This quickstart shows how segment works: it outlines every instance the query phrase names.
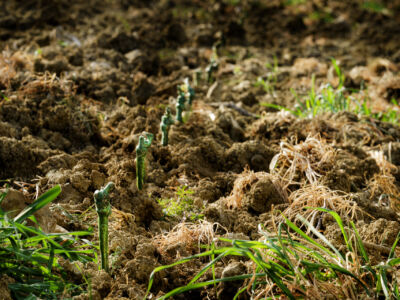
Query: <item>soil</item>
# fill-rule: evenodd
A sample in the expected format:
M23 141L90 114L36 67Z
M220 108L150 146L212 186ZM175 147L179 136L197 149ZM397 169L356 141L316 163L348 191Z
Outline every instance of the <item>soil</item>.
M154 268L198 252L198 243L205 243L220 235L249 239L259 239L258 224L271 224L271 218L278 209L290 216L301 213L304 206L324 206L338 211L343 218L354 220L363 240L371 244L390 248L400 228L400 126L348 112L328 113L310 119L293 117L290 113L259 105L265 102L293 108L296 100L291 91L303 96L310 90L314 73L317 86L328 83L337 86L338 80L330 59L335 58L346 77L345 87L359 89L362 83L367 89L369 103L374 110L398 109L389 101L400 99L400 92L400 1L383 1L387 9L380 12L363 9L360 1L306 1L302 4L288 5L288 1L161 0L157 1L115 0L31 1L3 1L0 5L0 176L2 188L7 184L13 189L1 207L11 211L21 209L35 198L37 191L43 192L58 183L64 191L51 206L42 212L38 222L48 231L78 230L96 226L93 192L112 180L116 187L111 196L113 211L110 221L110 250L113 261L111 274L97 271L96 265L82 266L82 274L69 265L69 271L76 282L84 283L83 275L92 277L92 299L142 299L146 291L150 274ZM159 124L166 107L170 106L174 115L177 86L189 77L196 94L192 109L185 123L171 125L168 146L161 146ZM184 185L192 191L193 206L205 219L191 225L185 216L167 217L156 199L176 198L176 191ZM158 296L189 281L205 262L198 261L157 274L151 293ZM147 174L144 189L139 191L136 186L135 151L139 136L144 131L153 133L155 138L147 156ZM216 267L217 276L238 275L249 266L233 259ZM204 71L211 58L213 45L218 45L218 68L213 84L206 81ZM321 229L325 235L340 244L340 233L332 220L323 218ZM255 84L258 77L267 78L271 73L276 79L273 91L268 92ZM198 290L176 299L215 299L215 292ZM218 286L219 299L231 299L235 290L233 286ZM80 220L70 220L64 212L87 214ZM377 262L384 255L371 248ZM274 56L279 65L274 72L267 64L274 65ZM89 293L73 299L89 299Z

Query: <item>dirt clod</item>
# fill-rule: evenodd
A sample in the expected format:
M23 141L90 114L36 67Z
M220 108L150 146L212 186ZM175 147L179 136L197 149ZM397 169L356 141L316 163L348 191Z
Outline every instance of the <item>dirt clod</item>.
M61 259L67 278L87 289L85 278L92 282L92 290L73 299L143 299L152 269L201 252L215 241L216 245L232 246L218 241L218 237L259 240L258 224L263 224L271 235L283 219L278 211L297 224L300 214L344 254L347 250L341 233L330 214L304 207L320 207L337 212L350 233L349 220L354 222L374 263L387 263L387 252L400 229L400 130L399 123L400 75L400 45L398 40L400 1L299 1L151 0L23 1L0 1L0 191L10 190L0 206L12 217L53 186L60 183L62 191L52 204L36 213L39 225L46 232L64 232L94 229L94 234L85 238L97 246L97 218L93 206L93 192L111 180L116 186L109 199L113 209L109 221L111 274L99 271L93 263L80 264L82 272L66 259ZM155 274L149 298L155 298L189 282L210 261L204 257ZM195 93L192 106L186 102L182 121L169 126L168 145L161 146L161 118L168 107L176 120L178 86L187 94ZM175 297L179 299L232 299L243 281L202 288ZM155 136L146 157L143 189L138 190L135 150L142 132L150 132ZM218 262L215 269L217 276L228 277L253 272L254 264L229 258ZM249 287L240 297L279 297L280 289L275 285L250 292L251 282L247 281ZM289 288L298 297L313 298L310 285L291 282ZM344 298L359 293L338 294L318 290L317 298ZM342 281L341 287L358 288L360 283ZM400 274L397 267L391 267L388 279ZM181 214L168 213L183 207L188 210ZM199 280L213 278L207 271ZM167 211L163 200L171 200ZM371 279L364 276L360 281L368 283Z
M237 292L237 288L240 287L241 283L240 280L239 282L233 283L232 282L228 283L223 283L219 286L218 291L218 299L222 299L226 300L231 299L234 297ZM222 278L225 278L240 275L246 273L247 269L243 262L232 262L223 269L222 274Z

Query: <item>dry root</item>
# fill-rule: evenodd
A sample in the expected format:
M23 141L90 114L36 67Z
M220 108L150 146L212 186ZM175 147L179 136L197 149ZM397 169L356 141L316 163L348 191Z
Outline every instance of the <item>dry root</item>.
M155 245L160 253L163 255L167 255L167 249L175 248L180 245L183 245L186 251L193 254L199 251L201 244L210 245L214 239L216 232L221 226L217 223L212 223L205 221L201 221L198 223L180 223L167 233L156 236L153 240Z
M23 83L23 85L20 91L24 95L39 96L45 94L45 95L50 94L57 98L62 98L74 95L75 93L75 87L71 81L57 77L55 73L52 74L46 71L43 75L34 76L33 78L29 78L29 81Z
M374 175L367 185L370 187L371 195L371 200L379 197L378 205L389 206L396 211L400 211L400 190L392 173L393 171L397 171L396 166L392 164L386 159L382 150L377 151L370 151L369 153L375 160L380 169L379 173ZM390 156L390 150L389 153Z
M19 71L26 69L30 70L32 69L32 65L31 61L26 54L20 52L16 52L12 54L10 51L3 51L0 57L0 85L7 89L9 89L11 86L12 79L16 76Z
M348 219L346 218L354 219L357 212L363 213L363 211L358 207L356 202L352 200L349 195L343 192L334 191L323 185L319 184L309 184L297 190L290 195L288 199L290 204L288 208L282 213L287 217L291 219L295 218L297 214L301 214L313 224L318 213L318 211L312 210L304 210L305 207L320 207L332 210L338 213L341 218Z
M333 165L333 161L336 153L334 149L318 136L312 137L308 136L305 141L295 145L283 141L280 145L280 151L272 160L270 164L270 172L279 176L285 183L285 188L292 184L296 184L301 185L305 183L301 175L305 174L305 178L308 183L314 184L323 174L327 165Z

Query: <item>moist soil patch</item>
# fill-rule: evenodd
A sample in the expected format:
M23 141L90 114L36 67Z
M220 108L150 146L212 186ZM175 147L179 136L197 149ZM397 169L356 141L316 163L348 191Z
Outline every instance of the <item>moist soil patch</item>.
M387 111L397 111L400 92L399 1L381 1L385 9L375 10L359 1L222 1L187 1L181 0L149 1L122 0L108 1L9 1L0 4L0 188L10 187L10 194L1 208L11 211L20 210L38 194L59 183L64 191L41 215L39 222L45 230L84 230L97 225L93 193L112 180L116 187L111 194L110 241L111 270L110 275L91 264L82 267L80 273L65 261L65 266L74 282L84 284L86 278L91 278L91 291L73 299L143 299L152 269L200 252L199 244L209 245L215 236L228 236L240 239L259 239L258 223L270 227L279 210L289 217L304 213L305 206L324 207L337 211L343 219L355 221L362 239L371 245L368 250L378 262L386 255L400 229L400 135L399 120L378 118ZM344 86L355 95L368 100L368 106L377 114L372 117L353 110L327 111L312 117L298 117L277 107L296 108L297 99L303 99L313 87L318 89L327 84L337 88L340 79L332 64L334 57L345 77ZM175 122L170 128L168 146L161 146L160 122L166 107L176 114L177 87L188 77L196 94L191 110L184 113L185 123ZM151 292L154 298L187 283L206 262L200 260L157 273ZM143 190L138 190L136 184L135 148L143 131L153 133L154 140L147 154L146 178ZM239 285L225 285L192 291L175 299L232 299ZM220 262L215 269L217 277L239 275L247 270L246 262L234 259ZM321 231L336 245L343 243L333 221L322 214L316 221ZM11 299L6 285L14 280L4 275L0 280L5 299ZM213 57L217 57L218 66L208 79L206 69ZM173 214L168 215L162 202L179 205ZM96 234L89 239L98 244ZM185 210L178 210L185 200Z

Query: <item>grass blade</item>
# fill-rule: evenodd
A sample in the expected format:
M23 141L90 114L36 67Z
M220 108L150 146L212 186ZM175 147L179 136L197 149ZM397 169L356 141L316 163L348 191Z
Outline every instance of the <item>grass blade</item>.
M262 277L268 275L265 273L259 273L255 274L248 274L229 277L217 279L215 281L213 280L202 282L195 283L181 287L179 287L169 292L158 299L159 300L163 300L185 292L207 286L216 284L222 282L227 282L246 279L251 278L254 276L257 277Z
M356 237L357 243L357 244L359 247L360 252L363 259L365 263L369 263L370 261L367 253L365 249L364 245L358 232L356 228L354 223L352 222L350 222L350 224L352 227L354 231Z
M302 238L315 246L331 257L335 257L335 255L330 252L329 249L323 246L312 239L308 236L299 228L293 223L284 216L283 216L285 220L289 227L302 237Z
M51 189L47 191L31 204L24 209L19 215L14 218L14 222L19 223L23 222L25 219L31 216L37 211L51 202L60 194L61 190L61 189L60 185L57 185Z
M339 226L346 244L346 245L350 251L354 251L353 250L350 243L349 244L349 239L347 234L344 228L344 224L342 220L338 214L334 211L327 209L319 207L318 208L306 207L306 209L313 209L324 212L329 213L335 220Z
M396 239L391 248L390 254L389 254L388 258L390 259L394 257L395 251L395 250L400 239L400 231L397 235Z

